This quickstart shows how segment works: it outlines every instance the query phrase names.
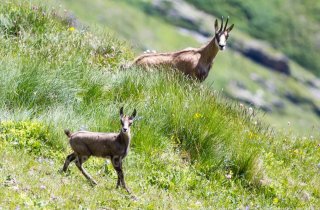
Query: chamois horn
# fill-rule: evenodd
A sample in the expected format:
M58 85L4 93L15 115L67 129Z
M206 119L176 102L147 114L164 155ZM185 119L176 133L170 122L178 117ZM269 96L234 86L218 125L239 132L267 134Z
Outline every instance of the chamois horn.
M229 17L228 15L227 19L224 29L225 32L227 27L227 26L229 18Z
M221 26L219 32L221 32L223 27L223 15L221 18L222 23L221 21Z

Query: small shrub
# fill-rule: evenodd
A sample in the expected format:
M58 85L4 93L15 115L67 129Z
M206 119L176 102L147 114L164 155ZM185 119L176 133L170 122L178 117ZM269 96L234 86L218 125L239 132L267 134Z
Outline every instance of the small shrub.
M32 153L36 155L43 155L47 154L49 148L47 144L48 140L50 137L48 130L48 128L39 122L33 121L21 121L17 122L11 121L2 121L0 124L0 134L1 132L0 139L2 145L4 143L18 149L24 150L29 153Z

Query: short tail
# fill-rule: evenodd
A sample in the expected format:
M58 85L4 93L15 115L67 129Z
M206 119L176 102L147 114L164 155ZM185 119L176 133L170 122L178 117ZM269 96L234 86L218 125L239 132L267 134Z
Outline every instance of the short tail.
M70 130L66 129L65 128L64 133L70 138L71 137L71 133Z

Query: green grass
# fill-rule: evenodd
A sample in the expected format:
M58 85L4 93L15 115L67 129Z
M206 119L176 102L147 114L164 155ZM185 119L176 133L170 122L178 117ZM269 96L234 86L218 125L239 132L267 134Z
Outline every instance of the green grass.
M319 172L319 136L304 139L295 136L273 133L246 107L242 107L226 99L218 92L214 92L207 86L202 85L168 69L148 72L138 69L121 70L120 66L132 59L132 53L125 43L119 41L112 35L101 32L94 33L71 28L62 16L45 9L32 9L29 4L4 3L0 7L0 12L13 24L9 27L1 20L0 55L2 56L0 82L0 207L5 209L16 208L28 209L41 208L64 208L68 209L81 208L141 208L145 209L166 208L180 209L193 208L280 208L319 208L320 187L316 179ZM100 184L93 189L73 164L67 174L59 173L65 157L71 151L62 129L68 128L74 131L82 128L94 131L116 131L120 129L118 111L121 106L125 106L125 112L130 113L135 107L139 115L132 128L133 137L131 150L124 162L125 180L139 200L134 201L122 190L115 190L116 175L110 164L105 165L103 159L91 158L84 166ZM16 31L11 34L11 27Z

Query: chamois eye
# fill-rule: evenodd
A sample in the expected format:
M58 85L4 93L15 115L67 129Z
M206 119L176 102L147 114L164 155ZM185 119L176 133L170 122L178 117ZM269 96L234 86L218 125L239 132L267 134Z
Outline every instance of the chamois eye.
M122 127L124 124L122 120L121 120L120 120Z

